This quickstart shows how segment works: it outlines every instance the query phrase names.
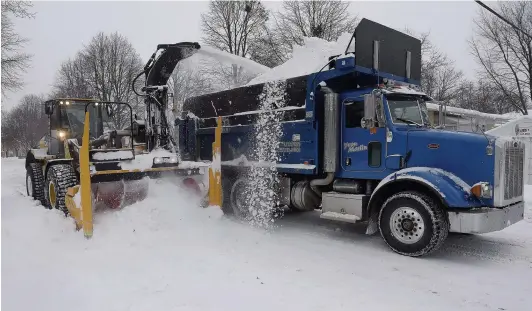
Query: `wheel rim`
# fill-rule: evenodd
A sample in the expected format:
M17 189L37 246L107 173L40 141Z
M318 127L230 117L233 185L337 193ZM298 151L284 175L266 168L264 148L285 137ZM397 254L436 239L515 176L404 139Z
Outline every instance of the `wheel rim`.
M27 193L29 196L33 196L33 189L31 177L28 173L26 180Z
M51 207L55 208L56 206L56 193L55 186L53 182L50 182L48 187L49 199Z
M408 207L400 207L393 212L390 218L390 227L392 235L398 240L403 243L408 244L412 244L418 242L423 236L425 229L425 225L423 219L418 211L412 208Z

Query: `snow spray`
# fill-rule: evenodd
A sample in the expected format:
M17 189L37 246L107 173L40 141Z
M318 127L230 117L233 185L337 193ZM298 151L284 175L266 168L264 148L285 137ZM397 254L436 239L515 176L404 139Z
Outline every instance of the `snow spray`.
M279 205L278 189L279 183L279 178L277 173L276 164L279 160L277 152L282 134L282 125L280 122L283 115L283 111L275 111L285 105L286 80L269 82L264 84L263 92L259 96L259 110L264 111L258 115L255 126L255 137L253 137L251 155L258 165L252 165L247 177L249 181L244 193L249 210L248 220L252 225L262 227L270 227L274 221L274 217L273 209Z

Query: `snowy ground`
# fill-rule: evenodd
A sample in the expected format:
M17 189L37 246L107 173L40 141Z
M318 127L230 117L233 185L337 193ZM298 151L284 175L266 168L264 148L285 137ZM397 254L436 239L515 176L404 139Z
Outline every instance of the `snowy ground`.
M527 219L501 232L479 236L451 235L444 249L432 257L417 259L397 255L388 249L378 235L367 237L360 226L339 224L322 220L313 213L290 215L278 222L279 227L268 232L229 220L221 216L218 210L197 209L195 201L167 185L152 189L149 199L122 211L97 215L93 240L85 240L80 232L74 232L72 222L55 211L46 210L25 196L23 160L3 159L1 163L2 179L1 211L2 221L2 311L32 310L51 311L74 310L233 310L469 310L531 310L532 303L532 188L528 188Z

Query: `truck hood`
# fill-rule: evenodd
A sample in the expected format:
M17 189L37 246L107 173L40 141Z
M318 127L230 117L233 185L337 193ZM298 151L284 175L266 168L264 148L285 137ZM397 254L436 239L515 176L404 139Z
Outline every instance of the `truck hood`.
M483 181L493 183L494 169L494 155L489 155L487 149L490 140L494 149L495 147L495 142L498 138L486 135L464 132L459 132L431 129L415 129L408 131L408 138L407 151L411 154L406 166L410 167L419 166L437 167L455 174L470 185Z

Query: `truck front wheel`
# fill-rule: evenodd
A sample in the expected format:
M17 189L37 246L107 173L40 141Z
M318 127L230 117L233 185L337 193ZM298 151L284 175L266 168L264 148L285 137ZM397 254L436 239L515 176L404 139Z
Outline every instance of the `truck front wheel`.
M400 254L415 257L426 255L439 249L447 237L449 230L449 223L446 213L440 205L430 197L424 194L417 192L405 191L393 195L387 199L383 205L379 215L379 227L382 237L391 249Z

